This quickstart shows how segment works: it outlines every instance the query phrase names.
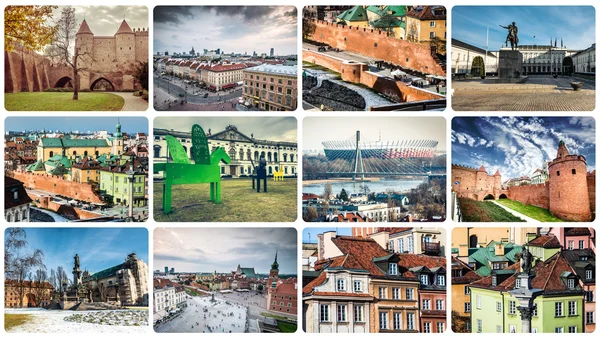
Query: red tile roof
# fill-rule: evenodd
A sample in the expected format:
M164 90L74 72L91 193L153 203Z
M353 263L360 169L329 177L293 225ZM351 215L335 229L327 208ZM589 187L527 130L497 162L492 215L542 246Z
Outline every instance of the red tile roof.
M9 177L5 175L5 199L4 204L5 210L14 207L30 203L32 200L27 193L24 187L22 182L16 179ZM13 191L18 191L18 198L15 200Z
M318 296L341 296L348 297L346 296L357 297L373 297L373 296L367 293L354 293L334 292L314 292L313 295Z
M529 242L528 244L532 246L547 248L560 248L562 247L558 239L553 235L541 235L530 241Z
M565 228L565 236L572 236L591 235L589 228L583 227L581 228Z
M247 68L248 67L244 64L229 64L225 65L217 65L213 66L208 70L215 72L222 72L226 71L239 70Z
M457 264L459 268L463 270L462 276L456 277L452 276L452 284L468 284L481 279L483 277L478 274L465 263L459 259L452 257L451 261L453 265ZM456 268L452 265L453 270Z
M446 9L441 6L417 6L406 15L408 16L416 18L420 20L446 20ZM438 12L437 14L433 12ZM443 10L443 15L442 13Z

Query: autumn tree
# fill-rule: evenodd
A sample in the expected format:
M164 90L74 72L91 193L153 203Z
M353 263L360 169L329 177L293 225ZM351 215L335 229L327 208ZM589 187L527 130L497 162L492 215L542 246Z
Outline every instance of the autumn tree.
M41 52L46 45L50 44L56 31L56 27L50 24L53 15L52 11L58 6L6 6L4 16L5 27L4 30L4 47L6 51L14 51L15 44L19 44L30 50Z
M80 63L88 63L91 59L91 55L88 51L91 47L86 44L79 46L76 45L76 23L75 10L72 6L67 6L62 9L60 18L58 21L55 34L51 45L48 49L46 55L53 59L58 61L72 68L73 74L73 100L78 100L80 78L79 80L79 73L87 70Z
M410 42L419 42L418 29L417 23L413 20L412 19L409 25L408 24L406 35L406 39Z
M148 72L149 66L148 62L143 62L139 61L133 75L140 84L141 86L144 90L148 90L149 84L148 80L149 76Z
M316 209L312 206L308 206L305 211L303 215L303 220L306 222L311 222L318 218L318 213Z
M307 18L303 18L302 21L302 36L303 40L307 40L313 35L316 30L316 25L314 21L314 20Z
M331 198L333 192L332 191L332 186L330 182L327 182L324 187L323 198L324 199L327 201L329 201Z

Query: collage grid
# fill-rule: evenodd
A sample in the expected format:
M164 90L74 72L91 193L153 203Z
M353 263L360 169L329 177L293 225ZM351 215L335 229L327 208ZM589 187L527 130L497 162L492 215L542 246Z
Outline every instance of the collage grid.
M106 333L290 332L303 333L422 332L592 332L595 326L595 295L595 262L595 69L567 70L566 59L581 54L595 60L596 10L590 0L571 10L580 21L593 25L581 35L587 46L563 47L570 29L532 30L535 25L514 19L516 2L497 18L503 29L481 28L497 24L476 4L442 0L445 34L440 45L418 36L408 13L419 6L379 6L366 1L364 5L334 5L323 11L306 3L244 9L223 6L194 12L204 4L186 3L188 13L149 3L145 16L77 8L73 14L81 41L91 36L96 53L91 68L109 47L115 50L97 70L83 69L79 84L61 69L60 44L36 35L36 43L57 47L46 51L53 68L25 52L7 51L7 13L5 8L4 121L5 176L26 179L25 188L41 219L145 221L137 225L68 224L23 226L29 247L44 248L45 275L34 262L12 284L7 281L20 257L36 252L19 247L18 212L7 213L16 189L6 177L5 181L5 221L4 298L3 321L7 332ZM75 84L115 96L89 107L66 108L65 101L50 101L53 94L71 96ZM392 221L444 222L417 227L320 226L311 221L386 222ZM26 166L9 155L8 147L28 151L27 140L47 142ZM96 181L85 188L42 185L34 176L41 173L67 182ZM522 221L532 222L571 221L575 227L499 226L505 222ZM515 61L509 38L512 28L507 20L517 20L522 48ZM544 275L549 291L563 291L559 301L539 294L537 273ZM546 27L553 14L551 6L543 15L532 16L525 10L518 16ZM47 279L53 291L24 291L24 282L37 280ZM162 65L160 53L169 48L181 48L178 62ZM145 89L135 64L146 55L137 49L149 49ZM263 42L265 38L293 39L293 51ZM374 42L352 31L374 29L388 36ZM196 25L200 32L233 40L201 42L200 33L187 31ZM547 35L555 39L545 51L530 48ZM45 91L31 102L16 96L23 91ZM234 22L246 26L245 32L222 32ZM565 324L539 323L543 316L564 319ZM174 177L171 198L165 197L168 177ZM469 316L454 311L458 304L469 305ZM261 22L268 18L285 28L280 31ZM114 200L94 199L94 188ZM55 112L42 112L48 104L65 107ZM431 188L438 176L443 176L441 191ZM62 137L59 145L36 137ZM350 30L344 37L323 33ZM110 24L94 25L105 14ZM181 79L173 77L173 67L180 67ZM88 200L72 196L89 190ZM317 216L305 223L308 208ZM132 37L141 47L125 42ZM186 273L166 269L169 264ZM29 173L11 173L20 167ZM283 169L282 182L274 178ZM129 209L128 198L138 201ZM99 110L124 110L124 114ZM427 15L436 16L435 5ZM262 183L263 193L253 190ZM470 228L458 222L474 222Z

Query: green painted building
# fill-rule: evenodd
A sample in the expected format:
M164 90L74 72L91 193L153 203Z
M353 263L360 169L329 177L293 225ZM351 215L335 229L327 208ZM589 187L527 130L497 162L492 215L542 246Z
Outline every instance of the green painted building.
M522 252L522 246L509 242L491 241L486 247L474 248L469 248L468 253L468 265L475 270L475 272L481 276L489 276L492 271L504 269L514 264L517 258L517 255Z
M532 332L543 333L555 333L584 332L584 324L583 291L579 284L578 277L561 251L544 261L539 261L532 270L531 287L543 291L534 299L535 308L531 322ZM471 314L472 333L521 333L521 315L518 309L519 301L509 293L518 286L516 276L519 272L519 263L516 263L503 270L491 270L490 275L470 284Z
M129 168L126 164L122 166L113 167L108 167L100 171L100 191L111 199L114 204L129 206L130 192L131 184L128 180L128 174L125 172L129 170ZM133 203L134 207L141 207L147 205L147 201L145 191L147 177L146 173L142 172L138 170L134 175L133 190Z

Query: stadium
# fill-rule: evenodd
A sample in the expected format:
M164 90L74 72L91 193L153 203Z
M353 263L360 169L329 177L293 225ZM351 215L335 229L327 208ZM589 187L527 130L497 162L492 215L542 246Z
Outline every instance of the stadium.
M430 140L404 140L402 141L392 141L384 142L382 141L368 142L359 141L359 146L362 158L366 159L370 158L387 159L429 158L434 158L438 141ZM326 141L321 143L323 144L325 154L328 160L333 161L338 159L351 160L356 159L357 145L356 141Z

